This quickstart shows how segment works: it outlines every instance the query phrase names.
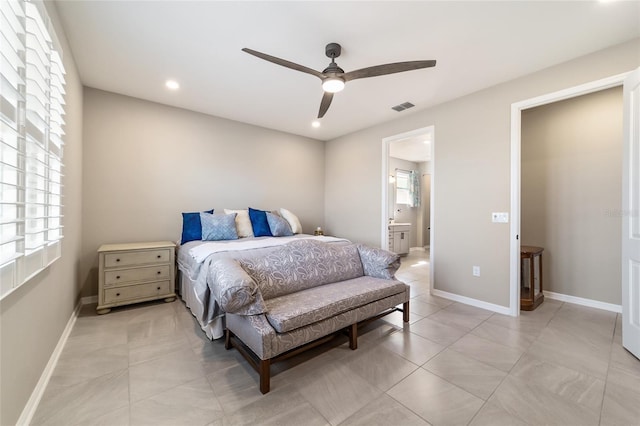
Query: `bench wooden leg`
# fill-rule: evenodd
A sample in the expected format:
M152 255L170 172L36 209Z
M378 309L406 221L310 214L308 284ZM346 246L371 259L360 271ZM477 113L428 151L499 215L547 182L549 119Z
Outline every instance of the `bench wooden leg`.
M348 327L349 342L349 346L351 350L356 350L357 348L357 324L352 324L352 325Z
M260 390L262 394L268 393L270 389L270 360L260 360L259 370L260 380Z
M410 315L409 314L409 301L403 303L403 321L408 324Z
M229 350L230 349L232 348L231 339L231 334L230 330L227 329L225 332L225 349Z

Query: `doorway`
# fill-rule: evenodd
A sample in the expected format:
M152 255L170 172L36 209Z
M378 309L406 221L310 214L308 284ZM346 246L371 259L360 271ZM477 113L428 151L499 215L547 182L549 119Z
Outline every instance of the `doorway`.
M521 170L521 245L544 247L542 270L545 298L564 300L574 298L620 306L621 297L621 216L616 214L622 202L622 188L621 165L623 142L623 100L622 87L619 86L522 111Z
M511 217L510 276L510 302L509 313L513 316L518 316L520 312L520 253L521 213L521 149L522 111L528 109L600 91L622 85L625 76L629 73L625 73L579 86L512 104L511 113ZM597 308L613 308L602 303Z
M382 139L382 194L381 247L408 257L412 252L422 257L427 256L433 265L433 205L434 193L433 189L434 177L434 125ZM433 283L433 268L430 268L430 282Z

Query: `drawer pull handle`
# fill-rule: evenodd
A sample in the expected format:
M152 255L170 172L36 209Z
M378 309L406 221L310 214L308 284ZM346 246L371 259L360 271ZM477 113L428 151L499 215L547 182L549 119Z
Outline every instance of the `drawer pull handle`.
M121 277L120 276L116 276L116 279L120 279Z
M116 293L116 296L120 296L120 293Z
M158 271L157 274L159 275L163 272L160 271Z
M162 256L161 255L157 255L157 257L159 260Z
M120 262L120 259L118 258L117 257L116 262Z
M161 287L159 286L158 285L157 290L161 290Z

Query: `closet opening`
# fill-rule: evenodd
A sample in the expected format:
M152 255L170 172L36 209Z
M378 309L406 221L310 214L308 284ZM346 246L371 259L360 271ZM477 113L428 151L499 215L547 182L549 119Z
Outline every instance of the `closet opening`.
M617 271L618 278L605 280L620 294L619 266L621 241L619 222L606 212L620 209L622 145L622 83L627 73L512 104L511 125L511 183L510 314L517 317L520 313L520 245L532 245L544 247L543 277L545 297L611 310L619 309L619 305L595 279L587 283L581 274L592 265L597 265L604 257ZM610 228L616 230L603 238L616 239L607 243L603 253L593 252L604 249L598 243L600 232ZM616 106L611 114L602 114L603 101ZM535 126L544 122L543 130ZM584 112L572 108L578 105Z

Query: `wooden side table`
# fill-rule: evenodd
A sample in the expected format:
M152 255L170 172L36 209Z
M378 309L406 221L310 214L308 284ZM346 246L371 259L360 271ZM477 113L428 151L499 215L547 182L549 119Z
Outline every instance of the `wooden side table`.
M542 247L528 246L523 245L520 250L521 268L520 303L520 309L527 311L533 310L544 301L543 289L542 262L542 254L544 250Z

